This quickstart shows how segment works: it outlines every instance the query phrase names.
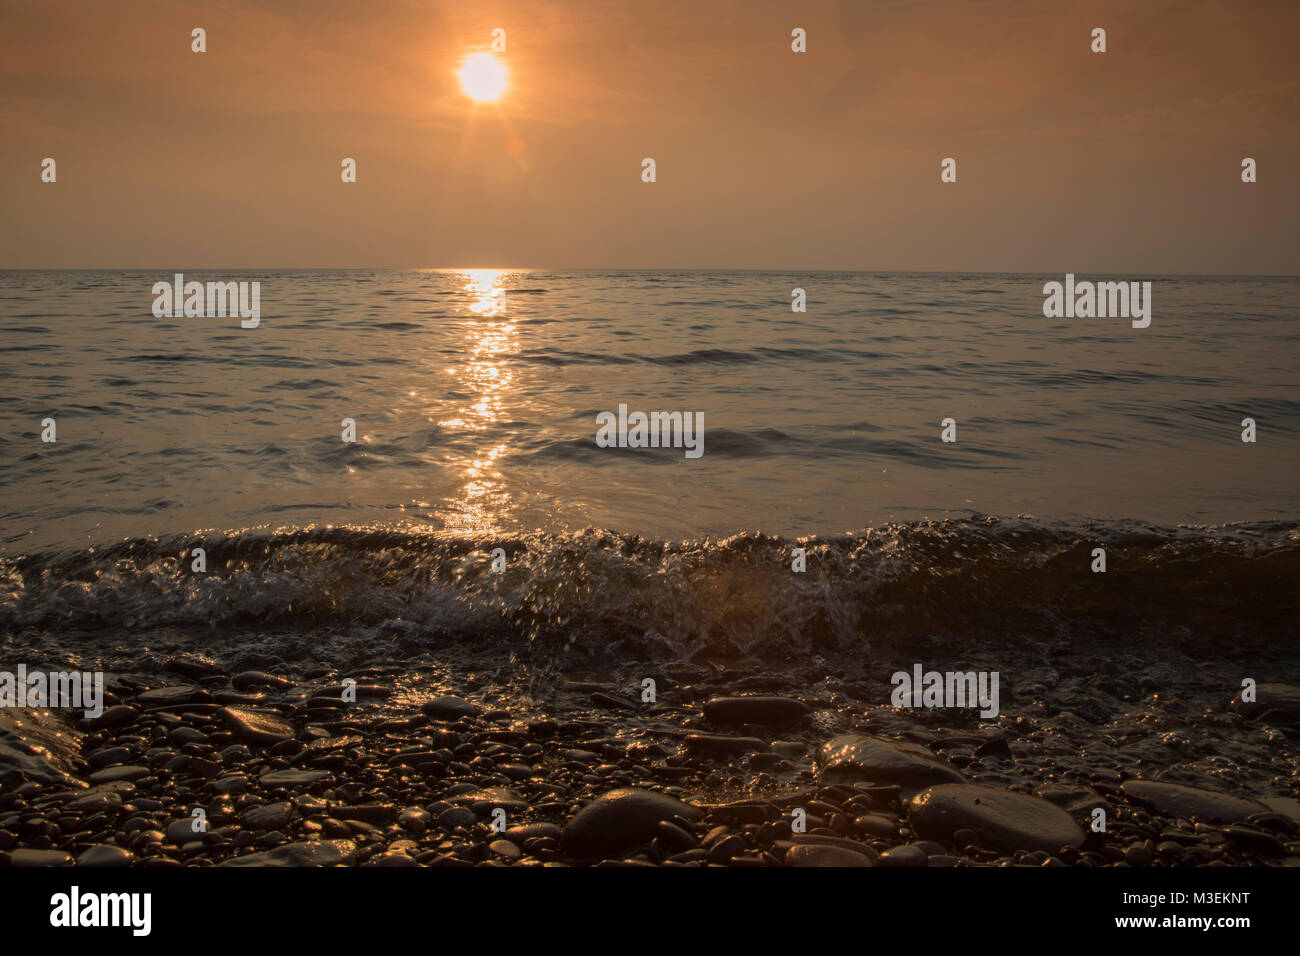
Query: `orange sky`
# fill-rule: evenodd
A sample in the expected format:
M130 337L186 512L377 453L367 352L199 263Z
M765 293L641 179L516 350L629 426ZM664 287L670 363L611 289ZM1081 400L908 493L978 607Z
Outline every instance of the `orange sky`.
M303 0L236 2L0 0L0 268L197 268L505 266L1294 274L1300 271L1300 3L1058 2L1051 0L760 2L756 0L451 2ZM493 27L506 28L511 87L499 104L474 106L453 76L467 54L488 48ZM345 155L358 159L358 183L342 184L339 163ZM947 155L958 160L957 184L939 182L939 163ZM1240 162L1247 155L1259 163L1258 183L1240 183ZM58 162L58 183L40 182L40 162L48 155ZM1090 53L1090 30L1107 28L1109 52ZM790 52L790 29L808 31L808 54ZM206 28L208 53L189 51L194 26ZM644 156L657 159L658 182L640 182Z

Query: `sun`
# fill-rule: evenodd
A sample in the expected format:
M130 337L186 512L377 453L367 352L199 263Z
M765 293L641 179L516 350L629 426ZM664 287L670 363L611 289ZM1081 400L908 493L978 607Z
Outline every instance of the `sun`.
M469 57L458 74L464 92L474 100L480 102L491 102L500 98L506 88L507 70L491 53L478 53Z

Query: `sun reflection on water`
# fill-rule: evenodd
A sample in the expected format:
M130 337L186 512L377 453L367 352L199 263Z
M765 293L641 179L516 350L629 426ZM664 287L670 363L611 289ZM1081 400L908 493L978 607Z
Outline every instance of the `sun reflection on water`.
M504 271L483 269L463 272L464 292L470 298L463 327L466 339L465 360L448 371L459 380L459 391L470 393L470 402L457 409L456 417L438 423L441 427L485 434L473 458L463 464L465 483L451 505L448 529L460 533L478 533L499 530L514 505L499 463L509 449L493 427L505 420L505 403L516 379L507 359L518 350L517 327L508 320Z

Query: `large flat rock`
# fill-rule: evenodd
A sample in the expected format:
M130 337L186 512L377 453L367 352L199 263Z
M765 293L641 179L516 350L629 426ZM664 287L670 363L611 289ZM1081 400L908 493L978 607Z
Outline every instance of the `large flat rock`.
M1268 809L1264 804L1216 791L1155 781L1132 780L1123 784L1121 789L1125 797L1138 804L1166 815L1218 824L1235 823L1254 813Z
M1044 799L988 786L969 784L945 784L932 787L915 796L908 804L907 816L915 832L924 839L949 840L957 830L968 829L977 833L982 845L999 850L1040 850L1055 853L1065 846L1079 846L1085 835L1068 813Z
M249 866L312 867L350 865L355 855L356 845L352 840L316 840L288 844L266 851L253 853L225 861L218 866Z
M704 704L703 713L706 719L715 724L734 725L754 724L772 727L781 727L794 723L810 712L808 706L794 699L776 696L742 696L715 698Z

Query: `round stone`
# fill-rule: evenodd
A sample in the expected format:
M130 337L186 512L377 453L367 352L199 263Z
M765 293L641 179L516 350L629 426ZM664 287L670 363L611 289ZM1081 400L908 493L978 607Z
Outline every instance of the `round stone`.
M580 858L607 857L651 841L658 833L658 823L677 817L689 822L701 818L702 811L667 795L629 788L611 791L588 804L570 820L563 833L563 843L567 853Z

